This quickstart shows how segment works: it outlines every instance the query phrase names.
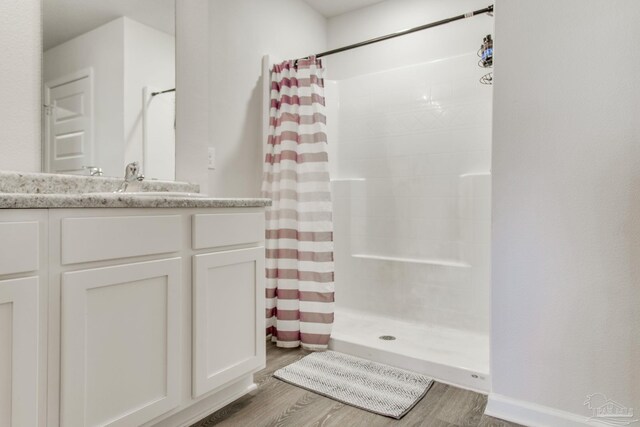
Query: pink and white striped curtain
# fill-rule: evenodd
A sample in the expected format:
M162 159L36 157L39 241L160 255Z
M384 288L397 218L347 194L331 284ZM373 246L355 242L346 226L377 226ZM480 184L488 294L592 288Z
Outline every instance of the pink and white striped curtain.
M311 350L327 349L334 316L334 272L332 207L328 163L323 70L320 59L312 58L301 60L284 62L274 67L271 74L270 124L262 195L273 200L272 206L267 209L266 254L267 277L266 296L267 335L281 347L302 347Z

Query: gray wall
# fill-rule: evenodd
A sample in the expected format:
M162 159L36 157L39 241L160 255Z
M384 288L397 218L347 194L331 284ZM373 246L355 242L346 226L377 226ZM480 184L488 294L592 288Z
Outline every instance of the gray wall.
M638 338L640 331L640 104L640 2L633 0L599 1L595 0L496 0L493 163L492 328L491 346L493 394L565 411L581 416L592 415L583 404L588 394L600 393L628 407L640 408L640 348Z

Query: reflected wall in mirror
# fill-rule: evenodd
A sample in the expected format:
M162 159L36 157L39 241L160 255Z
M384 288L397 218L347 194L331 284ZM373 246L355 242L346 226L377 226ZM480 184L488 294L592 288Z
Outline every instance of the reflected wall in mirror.
M138 160L146 177L165 180L175 180L175 0L43 0L43 97L44 103L43 126L43 163L45 172L113 176L122 176L126 164Z

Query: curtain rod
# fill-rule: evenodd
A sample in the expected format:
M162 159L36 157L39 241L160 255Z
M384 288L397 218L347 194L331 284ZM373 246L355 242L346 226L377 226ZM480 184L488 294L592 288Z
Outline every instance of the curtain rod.
M315 55L318 58L346 51L364 46L398 37L449 23L482 14L487 13L492 13L494 9L493 5L488 6L488 7L460 15L434 22L389 34L357 43L334 49L319 53Z
M170 89L164 90L163 91L153 92L152 91L151 96L154 97L158 95L173 92L174 92L177 90L174 88Z

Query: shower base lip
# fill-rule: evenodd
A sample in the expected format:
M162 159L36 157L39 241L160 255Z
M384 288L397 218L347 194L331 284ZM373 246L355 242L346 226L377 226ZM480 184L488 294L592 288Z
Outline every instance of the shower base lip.
M486 394L490 391L490 380L488 358L488 338L476 333L433 327L423 327L419 325L375 316L365 312L336 309L336 321L329 345L333 350L427 375L440 382ZM380 340L379 336L384 334L397 335L397 339L392 341ZM457 334L446 343L442 338L442 334ZM403 329L394 331L398 326Z

